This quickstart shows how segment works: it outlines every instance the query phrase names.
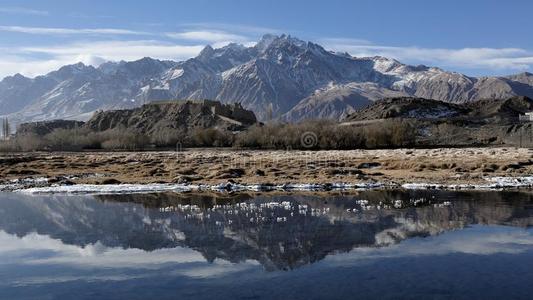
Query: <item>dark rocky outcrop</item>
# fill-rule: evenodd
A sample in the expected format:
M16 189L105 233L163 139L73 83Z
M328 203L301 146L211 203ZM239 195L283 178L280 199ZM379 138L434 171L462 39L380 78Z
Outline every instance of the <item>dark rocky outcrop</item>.
M517 96L504 100L500 100L488 99L470 103L466 105L470 110L468 117L475 120L476 119L481 118L491 123L514 124L519 122L519 115L523 114L527 112L533 111L533 100L527 97L521 96Z
M486 99L464 104L455 104L441 101L409 97L389 98L378 101L367 107L357 111L346 118L346 121L359 121L397 118L416 119L457 121L461 120L463 124L468 123L505 125L510 125L519 123L519 115L533 111L533 100L527 97L521 96L515 96L505 100L493 99Z
M35 135L42 136L48 134L57 129L73 129L77 127L82 127L85 123L80 121L66 120L54 120L52 121L46 121L26 123L20 124L17 130L17 135Z
M454 104L436 100L432 100L420 98L406 97L401 97L397 98L389 98L378 101L369 106L357 111L346 118L347 121L356 121L382 119L395 118L406 118L429 119L447 118L460 115L467 114L469 109L461 105Z
M433 100L417 98L393 98L377 101L373 104L350 115L346 118L344 124L350 124L356 126L364 126L369 123L376 124L382 124L395 119L400 119L411 124L416 136L416 146L463 146L486 145L503 145L528 146L533 145L532 122L520 122L519 116L527 112L533 111L533 100L523 96L516 96L504 100L490 99L480 100L472 103L456 104Z
M220 102L207 100L199 101L180 101L158 102L147 104L139 108L128 110L118 110L97 112L84 126L94 131L103 131L116 128L123 128L132 129L138 132L148 134L152 134L165 129L178 129L187 130L195 128L214 128L235 131L243 130L249 126L255 124L257 120L253 112L243 109L240 104L221 104Z

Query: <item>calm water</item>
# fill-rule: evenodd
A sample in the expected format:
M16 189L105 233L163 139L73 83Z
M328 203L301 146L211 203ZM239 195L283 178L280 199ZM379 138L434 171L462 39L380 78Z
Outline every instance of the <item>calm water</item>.
M0 299L147 299L360 299L365 298L388 299L409 298L452 299L531 299L533 291L533 197L531 193L497 192L367 191L358 194L319 196L308 195L262 196L243 195L231 196L162 194L99 196L32 196L16 194L0 194Z

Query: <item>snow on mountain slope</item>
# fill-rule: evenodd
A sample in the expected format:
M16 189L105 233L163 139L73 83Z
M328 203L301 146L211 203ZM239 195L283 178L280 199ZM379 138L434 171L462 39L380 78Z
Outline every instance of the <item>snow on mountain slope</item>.
M402 97L408 95L400 91L395 91L383 88L375 83L357 83L353 82L345 84L337 84L331 83L327 86L316 90L309 96L303 99L289 111L282 116L282 119L289 121L292 120L300 120L308 118L319 118L342 119L356 110L373 103L373 99L378 99L394 97Z
M358 58L329 51L316 44L285 35L265 35L254 47L232 44L216 49L206 46L197 57L181 62L163 61L147 58L131 62L107 62L96 68L79 64L67 66L43 76L32 79L19 75L7 77L0 82L0 116L7 115L16 123L28 121L62 118L83 120L88 118L97 110L135 107L150 101L170 99L212 99L227 103L240 102L247 109L253 110L261 120L267 118L272 107L274 116L290 121L321 117L338 118L358 108L385 97L410 96L460 103L487 98L506 98L516 95L533 96L533 74L524 73L506 77L489 77L475 78L433 67L405 65L396 60L383 57L368 57Z

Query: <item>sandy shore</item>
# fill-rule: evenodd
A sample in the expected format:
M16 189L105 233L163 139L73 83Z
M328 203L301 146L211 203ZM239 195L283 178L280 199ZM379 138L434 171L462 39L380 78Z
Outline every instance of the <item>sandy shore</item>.
M411 183L463 184L479 184L487 182L487 178L499 176L520 177L533 174L533 150L513 148L467 148L461 149L444 148L436 149L359 150L347 151L244 151L219 149L215 150L188 150L180 152L117 152L49 153L0 154L0 183L22 178L48 178L52 182L65 182L69 184L166 183L217 184L229 182L245 184L327 183L341 182L355 184L365 184L375 182L396 185Z

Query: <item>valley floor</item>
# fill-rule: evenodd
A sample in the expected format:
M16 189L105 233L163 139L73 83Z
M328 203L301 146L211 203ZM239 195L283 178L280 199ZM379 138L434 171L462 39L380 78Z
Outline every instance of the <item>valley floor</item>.
M487 178L500 176L523 177L533 173L533 150L522 148L442 148L436 149L357 150L349 151L262 151L223 149L194 149L178 152L117 152L47 153L0 154L0 183L22 178L49 178L48 182L56 182L69 184L156 183L176 183L215 184L233 182L245 184L328 183L335 183L339 182L361 184L376 182L388 184L423 183L448 184L478 184L487 183Z

